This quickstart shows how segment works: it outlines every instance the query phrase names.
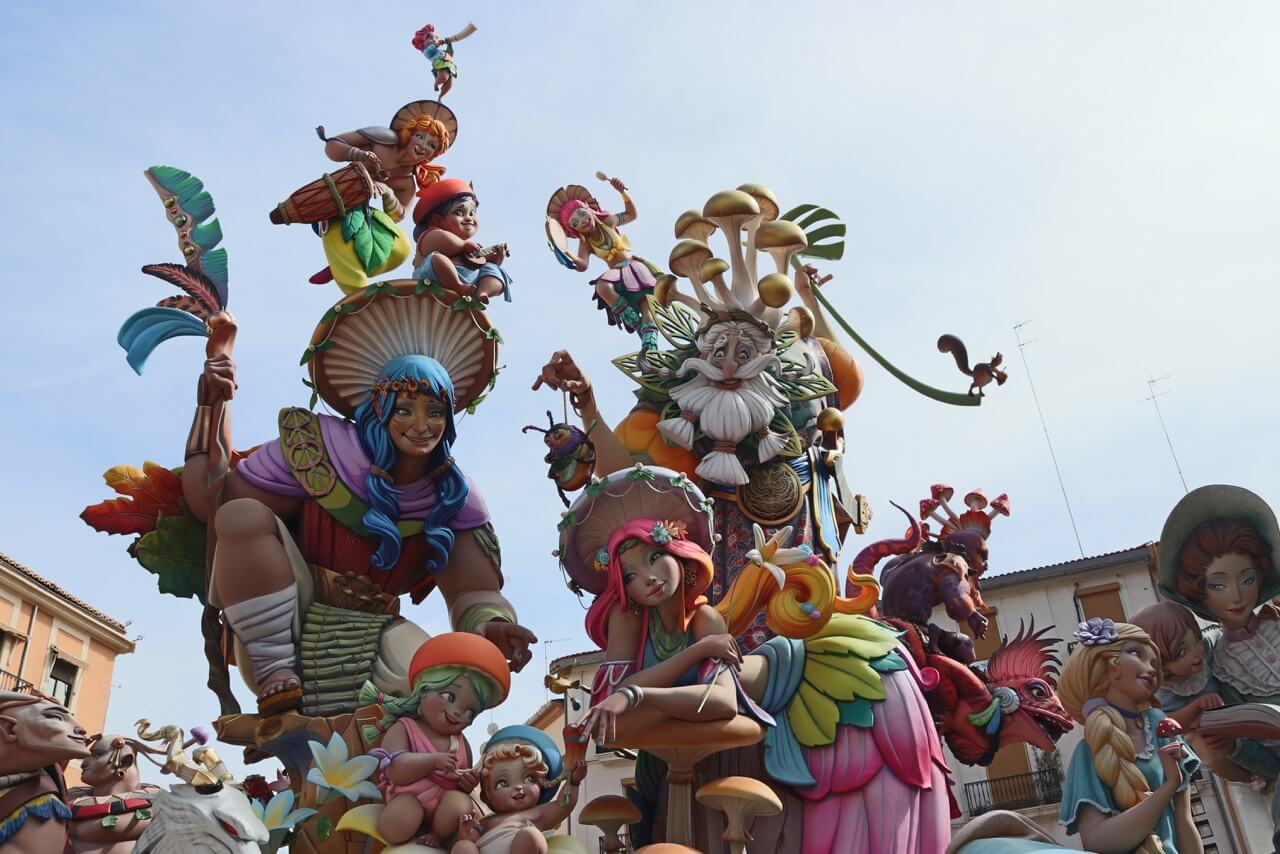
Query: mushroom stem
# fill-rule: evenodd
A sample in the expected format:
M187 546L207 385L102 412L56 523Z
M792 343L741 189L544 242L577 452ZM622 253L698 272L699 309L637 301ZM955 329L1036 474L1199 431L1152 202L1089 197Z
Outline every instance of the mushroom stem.
M732 217L709 217L725 235L728 245L732 274L733 292L739 304L745 306L750 304L752 297L750 290L755 284L754 276L749 278L739 228ZM748 228L753 223L758 225L760 218L757 214L748 224Z
M710 305L714 303L705 287L704 283L700 279L695 271L691 271L688 277L697 298L703 304Z
M758 256L756 248L756 234L764 216L752 219L747 225L746 229L747 241L746 239L745 259L748 282L756 282L758 278Z

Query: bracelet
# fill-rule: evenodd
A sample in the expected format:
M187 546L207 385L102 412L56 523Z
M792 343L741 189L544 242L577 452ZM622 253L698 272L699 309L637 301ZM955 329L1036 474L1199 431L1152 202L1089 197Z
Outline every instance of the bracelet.
M592 419L585 429L585 434L589 436L592 431L599 425L600 421L598 417Z
M210 424L212 407L208 405L200 405L196 408L193 422L186 445L184 460L188 460L194 456L208 453L210 444Z
M347 153L347 160L350 162L355 162L361 159L361 155L363 154L362 150L354 146L350 146Z
M625 685L617 692L623 695L627 702L627 710L634 708L640 704L643 700L643 691L639 686L631 685Z

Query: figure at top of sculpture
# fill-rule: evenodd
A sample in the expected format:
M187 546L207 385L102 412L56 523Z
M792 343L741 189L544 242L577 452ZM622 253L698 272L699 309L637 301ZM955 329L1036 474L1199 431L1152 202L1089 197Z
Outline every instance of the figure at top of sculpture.
M438 93L438 97L443 98L451 89L453 79L459 75L453 52L453 44L466 38L475 33L478 29L475 24L469 23L460 33L447 37L441 36L433 24L428 24L416 31L412 39L412 45L430 62L434 78L434 88Z

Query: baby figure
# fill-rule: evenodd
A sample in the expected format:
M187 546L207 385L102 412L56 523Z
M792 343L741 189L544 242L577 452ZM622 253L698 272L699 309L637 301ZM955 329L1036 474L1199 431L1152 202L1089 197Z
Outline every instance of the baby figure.
M579 786L588 771L585 762L568 769L567 790L559 799L555 797L555 780L562 764L560 754L544 734L529 727L509 727L496 733L486 747L480 766L482 798L494 812L487 816L463 815L451 854L546 854L548 846L544 832L558 827L571 813L577 800Z
M416 245L414 278L434 283L451 292L476 298L485 303L492 297L501 293L509 303L511 278L500 266L508 254L505 245L482 247L474 238L478 230L478 199L470 185L461 179L443 179L423 189L414 210Z
M1132 617L1132 623L1142 628L1153 640L1160 655L1163 673L1162 684L1155 695L1165 713L1187 729L1195 726L1202 711L1224 707L1225 703L1219 692L1219 684L1212 671L1212 650L1221 629L1211 629L1207 635L1202 630L1194 614L1182 605L1167 600L1143 609ZM1210 749L1205 752L1227 758L1262 782L1275 779L1280 773L1280 758L1262 744L1255 741L1217 736L1193 736ZM1220 773L1217 763L1210 761L1213 771Z

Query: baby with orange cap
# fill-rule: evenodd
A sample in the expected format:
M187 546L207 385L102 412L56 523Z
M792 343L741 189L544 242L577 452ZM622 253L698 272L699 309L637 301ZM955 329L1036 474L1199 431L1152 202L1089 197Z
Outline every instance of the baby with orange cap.
M469 793L478 785L479 775L472 767L472 752L462 733L480 713L501 703L510 691L510 673L502 652L487 639L473 633L455 632L432 637L416 651L409 669L410 694L404 698L387 697L367 682L360 695L363 703L379 703L385 715L376 728L385 732L380 747L369 753L379 759L379 787L387 804L377 819L378 833L390 844L401 844L416 838L424 844L438 846L458 832L460 819L474 809Z

